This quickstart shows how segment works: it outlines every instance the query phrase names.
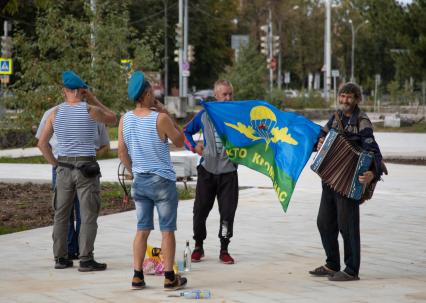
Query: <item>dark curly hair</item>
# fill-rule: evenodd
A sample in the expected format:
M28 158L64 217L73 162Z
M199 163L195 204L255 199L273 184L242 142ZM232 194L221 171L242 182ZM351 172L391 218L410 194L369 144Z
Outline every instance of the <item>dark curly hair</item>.
M343 94L341 93L349 94L353 94L355 99L359 101L363 100L362 99L362 95L360 87L356 84L351 82L347 82L349 83L345 83L339 90L338 95Z

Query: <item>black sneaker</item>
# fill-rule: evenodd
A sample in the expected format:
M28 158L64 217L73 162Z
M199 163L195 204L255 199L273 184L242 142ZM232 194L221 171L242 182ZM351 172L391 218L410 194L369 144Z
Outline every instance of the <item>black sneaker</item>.
M65 258L57 258L55 262L55 269L64 269L69 267L73 267L73 261L69 259Z
M102 271L106 269L107 268L107 264L105 263L99 263L94 260L90 260L88 261L80 261L80 265L78 271L83 272L98 271Z
M135 275L132 279L132 288L135 289L141 289L145 288L146 283L145 285L144 279L136 276Z
M177 290L181 289L185 287L187 283L187 279L185 277L181 277L179 274L175 274L175 278L173 281L166 278L165 277L164 284L164 289L167 290Z

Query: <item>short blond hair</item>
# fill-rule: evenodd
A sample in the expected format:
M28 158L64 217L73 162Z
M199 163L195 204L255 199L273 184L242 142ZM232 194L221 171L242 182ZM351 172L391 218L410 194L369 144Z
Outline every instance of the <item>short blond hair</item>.
M215 94L217 92L217 88L220 86L227 86L231 88L232 92L234 91L232 83L229 81L224 79L221 79L217 80L214 84L214 90Z

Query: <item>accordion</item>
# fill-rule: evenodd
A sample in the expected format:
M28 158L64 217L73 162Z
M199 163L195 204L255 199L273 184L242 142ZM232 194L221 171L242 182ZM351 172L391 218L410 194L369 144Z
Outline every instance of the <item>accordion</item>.
M322 146L314 158L311 169L319 175L323 181L335 191L348 198L356 200L360 200L363 196L366 187L358 181L358 177L368 170L373 160L373 155L352 144L341 134L331 128L324 141Z

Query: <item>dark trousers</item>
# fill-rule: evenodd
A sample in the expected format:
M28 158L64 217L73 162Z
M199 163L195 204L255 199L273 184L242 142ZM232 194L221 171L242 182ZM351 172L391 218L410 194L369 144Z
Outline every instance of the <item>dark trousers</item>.
M219 238L220 238L222 244L228 244L233 234L233 224L238 202L238 176L236 171L228 173L216 175L208 172L201 164L197 167L198 173L196 190L196 194L193 211L193 224L194 240L197 242L201 242L206 239L207 234L206 227L206 220L213 206L216 197L217 196L220 216Z
M67 238L68 246L68 256L70 257L75 255L79 256L79 245L78 241L80 230L81 223L80 210L80 205L77 194L74 199L73 206L70 217L68 232ZM52 191L54 191L56 186L56 179L57 175L56 172L56 168L52 168Z
M338 239L339 232L341 233L344 245L344 260L346 267L344 271L351 275L358 275L360 264L360 234L359 211L359 201L349 199L337 193L323 183L323 188L320 206L317 221L318 228L320 233L322 242L327 258L326 263L329 268L336 271L340 271L340 257Z
M71 256L78 256L79 254L79 245L78 241L80 230L81 223L80 210L80 204L77 196L76 194L74 201L74 206L70 216L69 226L67 240L68 238L68 255Z

